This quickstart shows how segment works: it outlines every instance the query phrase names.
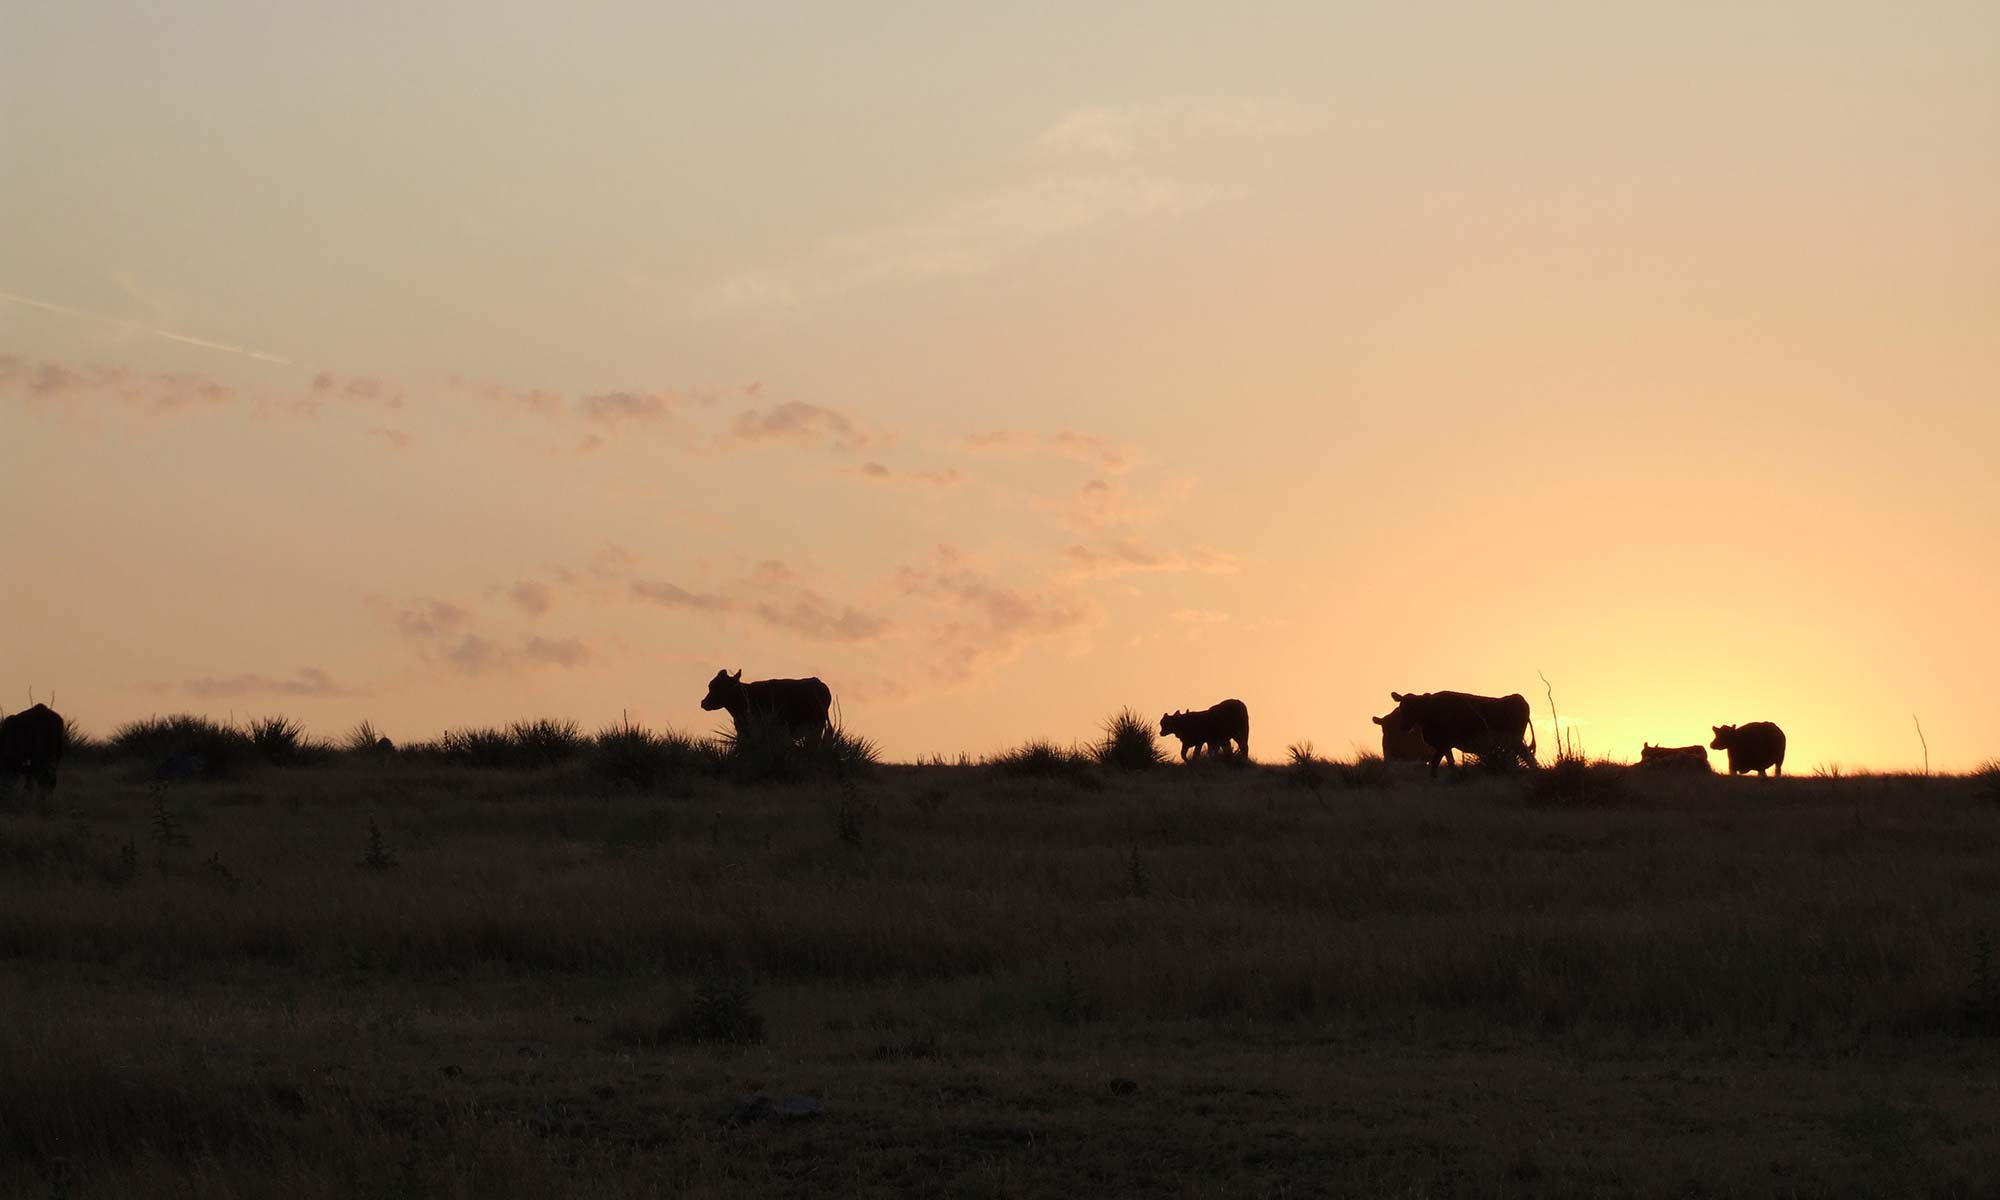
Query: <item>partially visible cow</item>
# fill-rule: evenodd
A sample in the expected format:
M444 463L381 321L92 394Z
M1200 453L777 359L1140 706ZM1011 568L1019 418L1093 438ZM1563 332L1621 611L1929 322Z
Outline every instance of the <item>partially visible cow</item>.
M816 744L830 726L829 713L832 699L830 690L819 678L758 680L744 683L741 672L717 671L700 706L705 711L726 710L732 718L738 739L772 735L795 743Z
M57 771L68 740L66 723L60 714L40 703L0 720L0 777L18 775L27 786L39 788L45 797L54 791L57 780Z
M1781 776L1786 750L1786 737L1782 729L1770 722L1760 721L1737 726L1713 726L1714 739L1710 748L1726 750L1728 758L1728 771L1732 775L1754 771L1762 778L1767 768L1773 768L1776 775Z
M1433 749L1419 730L1394 728L1385 716L1376 716L1371 720L1381 728L1382 758L1389 762L1402 762L1429 763L1436 757Z
M1442 761L1457 765L1453 750L1477 755L1483 760L1508 760L1534 766L1536 750L1528 702L1522 694L1492 697L1450 691L1422 694L1390 693L1398 707L1381 720L1386 732L1417 733L1430 748L1428 760L1433 777Z
M1639 766L1656 770L1681 770L1707 773L1712 770L1705 748L1699 745L1676 747L1655 746L1643 743Z
M1177 736L1181 742L1181 759L1184 763L1192 754L1206 748L1212 757L1236 755L1247 762L1249 722L1247 706L1238 699L1227 699L1204 710L1193 712L1182 711L1163 715L1160 724L1161 736ZM1237 748L1232 752L1232 740Z

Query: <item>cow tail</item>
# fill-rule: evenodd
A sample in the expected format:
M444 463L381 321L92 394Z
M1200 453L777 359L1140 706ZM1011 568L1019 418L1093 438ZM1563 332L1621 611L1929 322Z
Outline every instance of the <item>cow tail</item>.
M1538 761L1538 742L1534 723L1531 717L1528 726L1528 730L1530 734L1530 743L1528 750L1532 761Z

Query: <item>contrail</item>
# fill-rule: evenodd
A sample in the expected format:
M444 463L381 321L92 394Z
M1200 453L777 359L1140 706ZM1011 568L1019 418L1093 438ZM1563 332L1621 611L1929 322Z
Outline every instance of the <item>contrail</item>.
M0 290L0 300L87 320L111 327L144 333L181 343L228 353L275 364L292 365L292 360L283 356L242 346L189 335L129 320L102 315L51 302Z

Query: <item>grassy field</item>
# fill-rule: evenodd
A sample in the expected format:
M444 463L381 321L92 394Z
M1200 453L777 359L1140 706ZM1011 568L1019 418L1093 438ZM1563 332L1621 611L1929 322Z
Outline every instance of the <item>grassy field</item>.
M1475 774L1437 782L1387 769L1196 766L1116 771L1065 761L881 767L839 780L744 785L692 768L629 781L580 759L538 769L475 768L421 756L350 754L170 783L97 755L68 769L52 806L0 799L0 1195L38 1197L1052 1196L1993 1195L2000 1186L2000 785L1994 777L1640 778L1602 769L1563 786Z

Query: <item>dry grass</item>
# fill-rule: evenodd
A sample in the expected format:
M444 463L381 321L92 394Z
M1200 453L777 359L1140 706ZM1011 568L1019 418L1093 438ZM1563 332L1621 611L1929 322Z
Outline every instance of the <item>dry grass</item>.
M1628 778L1578 804L1538 798L1528 775L1425 780L1371 765L1301 788L1294 769L1110 772L1060 749L986 766L879 767L867 775L742 787L610 732L630 771L580 752L539 771L476 770L418 756L346 756L304 771L247 764L225 779L160 786L112 763L66 771L54 815L0 811L0 1020L0 1195L393 1196L1308 1194L1976 1194L2000 1174L1989 1083L2000 1036L2000 809L1973 778ZM824 1115L793 1123L744 1100L812 1097Z

